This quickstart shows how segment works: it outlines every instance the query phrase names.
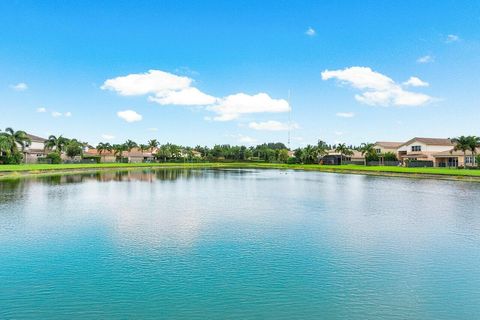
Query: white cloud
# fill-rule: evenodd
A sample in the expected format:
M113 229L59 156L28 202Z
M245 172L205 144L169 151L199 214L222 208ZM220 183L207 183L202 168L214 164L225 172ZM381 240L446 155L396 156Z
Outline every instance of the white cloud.
M314 36L316 35L316 31L311 27L310 27L306 30L305 34L309 36Z
M269 131L287 131L290 129L295 129L299 127L297 123L291 123L291 124L279 122L280 121L268 120L270 121L262 122L250 122L249 124L249 128L256 130Z
M448 35L447 36L447 37L445 41L447 43L457 42L461 39L460 38L458 35L450 34Z
M51 112L52 117L61 117L62 115L62 113L56 111L52 111L54 112Z
M336 131L333 133L337 136L342 136L344 133L341 131Z
M403 82L403 85L407 86L420 87L428 87L429 85L429 83L422 80L417 77L411 76L407 81Z
M425 56L420 57L417 59L417 63L425 64L428 63L434 62L434 58L433 57L429 55L425 55Z
M147 131L154 132L158 131L158 128L153 128L155 127L151 128L147 128Z
M231 95L219 100L217 104L209 107L207 109L214 112L218 115L212 119L218 121L227 121L237 119L241 114L262 113L273 113L286 112L290 111L290 107L287 101L283 99L272 99L267 93L259 93L255 95L250 95L243 93L239 93L237 94Z
M217 98L204 93L197 89L198 88L191 87L176 91L165 91L157 93L155 96L150 96L148 100L159 103L161 105L210 105L216 102Z
M149 70L148 72L140 74L132 74L111 79L106 80L101 88L101 89L115 91L121 95L127 96L138 95L154 94L167 91L172 91L181 90L189 87L192 83L192 79L183 76L179 76L166 72L158 70Z
M141 121L143 117L139 114L136 112L132 110L123 110L125 111L121 111L117 112L117 116L122 119L129 123L134 122Z
M227 121L236 119L243 114L256 113L265 113L286 112L290 110L288 102L282 99L274 99L265 93L259 93L255 95L250 95L243 93L239 93L220 98L207 94L192 86L194 80L185 76L181 76L158 70L150 70L145 73L128 75L106 80L100 89L114 91L123 96L142 95L149 95L148 100L163 105L201 106L215 113L216 117L206 117L206 119L221 121Z
M351 112L340 112L336 113L336 116L346 118L351 118L355 116L355 113Z
M356 94L355 99L360 102L365 104L372 105L391 106L389 105L400 106L421 106L433 100L433 98L425 94L408 91L404 89L390 78L380 73L374 71L368 67L360 67L356 66L339 70L332 71L326 70L320 74L323 80L338 79L341 83L350 85L355 88L364 91L360 94Z
M103 134L101 135L102 139L108 140L112 140L115 139L115 136L110 134Z
M43 113L47 112L47 109L43 107L40 107L36 109L36 112L41 113Z
M71 117L72 115L72 113L71 112L68 112L64 113L64 116L67 117Z
M10 88L16 91L24 91L28 89L28 85L27 84L22 82L23 83L19 83L14 85L10 85Z

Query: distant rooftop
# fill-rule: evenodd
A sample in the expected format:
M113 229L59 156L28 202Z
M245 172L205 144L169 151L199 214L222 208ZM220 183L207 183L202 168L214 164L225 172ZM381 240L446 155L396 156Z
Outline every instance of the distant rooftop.
M38 142L42 142L42 143L47 140L47 139L37 136L30 134L27 133L28 138L32 141Z
M403 143L404 142L393 142L379 141L375 143L375 145L386 148L396 148L400 147Z

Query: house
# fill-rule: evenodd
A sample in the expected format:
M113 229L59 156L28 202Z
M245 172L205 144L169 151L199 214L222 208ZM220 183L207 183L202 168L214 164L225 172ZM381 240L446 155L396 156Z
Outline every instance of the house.
M342 155L334 150L329 150L326 155L321 158L320 160L320 164L329 165L337 165L351 163L359 164L363 164L365 160L365 157L359 151L355 150L350 150L354 153L351 155Z
M397 153L398 148L404 143L402 142L391 142L379 141L375 143L373 147L377 155L378 154L393 153L396 155Z
M88 157L89 156L93 157L100 156L100 162L105 163L111 163L116 162L116 158L117 158L113 151L109 151L105 150L106 151L99 152L96 149L92 148L93 149L88 149L85 153L84 151L84 155Z
M475 156L470 149L465 153L460 150L456 151L452 150L435 153L433 156L434 158L434 167L457 167L459 166L464 167L472 166L476 164L475 160ZM476 148L476 155L480 154L480 148Z
M433 164L435 160L434 155L438 153L452 150L454 146L450 139L436 138L426 138L416 137L400 145L397 150L397 156L401 162L412 160L424 161L428 161Z
M44 144L46 140L45 138L41 138L41 137L30 134L27 134L27 136L30 140L30 142L26 144L26 145L23 151L24 153L24 162L27 163L37 163L39 158L42 158L46 156L46 153L44 148Z
M154 161L155 158L151 151L142 151L142 150L138 148L134 148L128 152L124 152L123 155L126 158L128 158L128 162L133 163L149 162Z

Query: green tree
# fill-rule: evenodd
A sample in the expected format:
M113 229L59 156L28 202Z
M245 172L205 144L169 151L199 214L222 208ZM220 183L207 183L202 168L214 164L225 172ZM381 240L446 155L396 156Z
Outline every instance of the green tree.
M474 167L476 164L476 152L478 147L479 149L480 145L480 137L474 136L470 136L468 137L469 145L470 149L472 153L473 163Z
M151 139L153 140L149 140L147 144L148 144L150 151L150 152L154 152L152 151L159 146L159 142L155 139Z
M28 136L25 131L20 130L16 131L9 127L5 129L5 132L0 133L0 135L4 137L4 144L6 147L8 143L8 145L10 153L13 154L19 152L18 146L20 146L22 152L24 151L25 147L27 147L31 142L30 138Z
M308 145L303 149L301 161L306 164L312 164L317 163L319 154L317 149L316 146Z
M50 135L46 141L44 143L44 149L47 150L54 151L58 153L62 153L65 149L67 144L68 144L69 140L61 135L58 138L54 135Z
M130 140L127 140L124 144L125 148L126 149L124 150L129 152L133 149L138 147L137 143L129 139Z
M123 159L123 154L126 150L127 152L127 146L124 144L114 144L112 147L113 152L114 150L114 155L120 158L120 161L124 160Z
M277 160L281 162L286 163L288 161L289 157L289 153L287 149L283 149L279 150L279 151Z
M465 136L462 136L454 138L451 140L454 145L454 147L452 151L462 151L464 155L464 159L466 159L466 153L471 147L472 139L469 137ZM465 169L465 164L464 167Z
M345 143L341 143L336 146L335 151L338 153L340 153L340 165L344 164L343 163L343 158L344 156L353 155L353 151L348 148Z
M100 142L97 146L96 148L99 154L101 155L103 152L108 151L112 151L113 149L111 144L110 143L106 143Z
M83 144L77 140L75 139L73 139L69 141L66 146L66 155L72 159L77 156L81 156L83 152Z
M364 158L364 162L365 166L367 165L367 161L374 156L376 156L376 154L374 148L374 144L370 143L362 143L359 148L359 150Z

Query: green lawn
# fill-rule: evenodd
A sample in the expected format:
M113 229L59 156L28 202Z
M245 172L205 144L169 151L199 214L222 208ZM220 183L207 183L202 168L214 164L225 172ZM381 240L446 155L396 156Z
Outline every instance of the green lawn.
M389 174L404 174L456 176L475 177L480 177L480 170L448 169L450 168L414 168L396 167L378 166L346 165L339 166L317 165L295 165L264 163L242 162L240 163L119 163L97 164L56 164L58 165L46 164L14 165L0 165L0 173L39 173L48 172L53 170L66 171L81 169L93 169L124 168L161 167L168 168L181 167L190 168L194 167L201 168L258 168L310 170L319 171L347 173L363 173L380 174L384 173Z

